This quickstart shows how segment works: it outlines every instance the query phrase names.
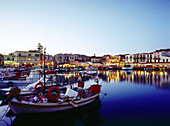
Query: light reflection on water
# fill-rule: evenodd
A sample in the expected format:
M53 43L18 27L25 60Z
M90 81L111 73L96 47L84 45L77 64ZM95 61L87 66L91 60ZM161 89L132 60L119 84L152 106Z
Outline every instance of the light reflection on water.
M75 110L71 112L58 114L54 113L52 114L48 114L45 116L39 115L35 115L38 117L33 118L26 116L22 116L12 117L13 122L11 124L11 120L8 116L3 118L10 126L10 124L18 126L19 125L27 125L31 126L36 125L47 125L51 124L66 125L82 125L80 126L89 125L104 125L125 126L129 125L133 126L140 125L150 126L154 125L159 126L165 125L169 126L170 124L170 79L170 75L165 72L157 72L135 71L98 71L100 79L100 83L102 86L100 96L100 102L92 104L91 105L81 109L83 112L78 111L80 110ZM69 73L69 75L65 74L64 79L70 83L74 82L75 84L72 86L77 86L77 81L78 73ZM95 76L84 76L85 82L85 87L89 87L90 85L95 83L94 80ZM0 107L0 112L1 110L0 117L3 113L2 111L2 107ZM7 124L1 121L0 120L0 124L6 125ZM76 111L81 112L76 114ZM108 95L104 95L105 92Z
M167 72L153 71L154 72L140 71L100 71L97 73L102 73L105 75L101 77L103 80L111 83L125 81L129 83L148 84L151 85L158 87L168 88L169 87L170 89L170 74L167 74Z

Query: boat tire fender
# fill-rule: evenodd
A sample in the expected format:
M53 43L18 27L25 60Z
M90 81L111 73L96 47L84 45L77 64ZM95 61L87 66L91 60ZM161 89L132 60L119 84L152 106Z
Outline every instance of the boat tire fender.
M37 88L38 85L41 85L41 90L45 89L44 88L44 86L42 82L40 82L36 84L34 88L35 91L37 92L38 91Z
M55 101L57 97L58 98L60 95L60 89L56 86L52 87L50 87L48 91L48 96L51 100ZM56 92L58 94L54 96L53 97L52 92Z

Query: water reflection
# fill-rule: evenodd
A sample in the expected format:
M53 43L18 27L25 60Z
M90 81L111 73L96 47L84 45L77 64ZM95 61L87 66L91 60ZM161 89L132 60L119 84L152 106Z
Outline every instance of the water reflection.
M115 82L119 82L124 81L131 83L146 84L147 84L162 88L170 88L170 74L166 73L168 72L156 71L151 72L145 71L125 71L119 70L115 71L111 70L107 71L105 70L101 70L99 71L98 72L99 76L102 80L113 83ZM60 74L56 75L56 80L54 80L58 83L68 84L72 84L77 83L78 78L79 74L78 72L68 72L70 73ZM89 81L90 79L94 79L95 77L95 76L84 74L83 76L83 80L85 81Z
M55 76L55 80L54 81L58 83L67 84L72 84L77 83L78 77L79 77L79 73L77 72L71 72L63 74L58 74ZM84 74L83 76L83 80L86 81L87 81L92 78L93 78L95 77L90 75Z
M102 85L100 96L100 101L99 99L91 104L77 109L60 113L42 114L16 115L18 116L13 115L12 120L5 116L1 119L5 120L0 122L0 125L6 125L5 121L10 125L15 126L22 125L26 125L30 126L35 125L69 125L113 125L124 126L129 125L133 126L144 125L163 125L170 124L169 120L170 116L170 94L169 90L162 90L147 85L153 85L157 87L170 89L170 75L165 72L159 72L131 71L115 71L98 71L99 76L103 83L100 82ZM69 84L76 83L72 85L77 86L77 79L79 74L75 72L71 72L66 74L57 74L58 82L66 81ZM84 86L89 87L89 85L94 83L95 76L85 75L84 73L83 78L86 81ZM0 106L0 116L2 116L5 110ZM108 95L104 96L105 91Z
M105 81L113 83L116 82L125 81L130 83L147 84L153 85L157 87L168 88L170 88L170 74L167 74L167 72L153 71L155 72L139 71L100 71L97 73L102 73L102 74L101 78Z
M86 106L81 107L77 109L77 108L73 110L65 111L61 113L62 112L39 114L33 114L17 115L13 122L12 122L11 126L15 126L22 125L27 126L25 125L32 126L36 125L47 126L52 124L59 125L63 125L67 126L72 125L100 125L104 122L100 115L99 109L102 107L100 99L98 98L92 103Z

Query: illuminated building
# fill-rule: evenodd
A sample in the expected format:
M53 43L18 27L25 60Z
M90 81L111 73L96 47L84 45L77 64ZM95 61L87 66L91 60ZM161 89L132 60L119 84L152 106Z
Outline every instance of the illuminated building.
M54 67L55 66L54 57L51 55L45 55L45 63L46 67ZM42 68L42 64L44 63L44 58L43 55L41 59L42 59L40 62Z
M3 64L3 56L4 55L0 54L0 66L4 65Z
M4 55L4 66L12 66L16 67L23 66L29 67L34 66L39 66L40 62L40 53L38 51L34 50L30 50L28 51L16 51L13 53L9 53L9 55Z
M71 61L71 63L75 61L85 62L86 61L90 61L90 57L86 56L86 55L72 54L63 54L62 53L54 55L54 59L56 64L61 64L70 63Z

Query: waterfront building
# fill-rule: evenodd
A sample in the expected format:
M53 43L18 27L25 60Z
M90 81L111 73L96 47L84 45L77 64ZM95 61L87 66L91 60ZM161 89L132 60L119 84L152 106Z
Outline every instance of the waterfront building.
M90 58L92 63L101 63L102 61L102 57L99 57L93 56L91 57Z
M76 60L82 62L91 61L91 58L89 56L83 55L78 55L78 60Z
M117 55L113 56L109 55L105 55L105 59L104 57L105 61L103 64L105 64L105 66L110 67L122 67L124 65L125 61L125 55Z
M55 61L53 56L51 55L45 55L45 63L46 67L50 68L55 66ZM44 63L44 57L43 55L40 62L41 66L42 67Z
M137 54L133 54L133 58L134 64L137 63L141 63L139 64L146 63L147 63L147 59L148 53L139 53ZM149 54L149 56L150 56L150 55ZM152 57L152 56L151 55L151 57Z
M146 59L147 61L145 62L150 63L154 62L153 61L153 52L149 53L146 54Z
M63 54L62 53L54 55L54 59L56 64L67 64L71 63L75 61L83 62L90 61L91 60L89 56L77 54Z
M160 49L162 50L157 50L153 52L153 57L154 55L153 59L155 63L161 63L159 62L163 63L167 63L170 62L170 49Z
M57 65L58 64L63 64L73 62L78 60L79 59L79 55L77 54L63 54L62 53L54 55L54 59Z
M0 54L0 66L3 66L3 56L4 55Z
M119 67L123 67L125 63L125 55L117 55L118 59L117 65L118 64L117 66Z
M155 68L158 68L167 67L167 65L170 65L170 49L159 49L161 50L157 50L153 52L148 53L144 53L130 54L126 54L125 57L125 63L127 64L131 64L132 66L132 64L137 67L144 67L151 66Z
M134 62L134 55L132 54L125 54L125 63L128 64L133 64Z
M34 50L31 50L27 51L16 51L13 53L9 53L9 55L4 55L4 66L12 66L16 67L23 66L30 66L28 67L32 66L36 66L40 65L40 53L38 51Z

